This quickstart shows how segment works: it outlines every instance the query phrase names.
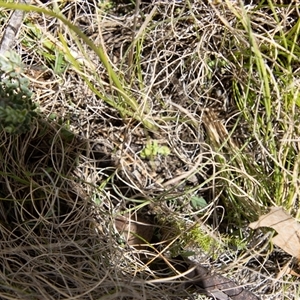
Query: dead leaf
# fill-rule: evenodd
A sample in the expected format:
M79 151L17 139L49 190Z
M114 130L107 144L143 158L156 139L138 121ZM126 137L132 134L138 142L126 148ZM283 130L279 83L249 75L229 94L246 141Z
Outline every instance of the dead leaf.
M240 286L236 283L228 278L227 278L216 272L212 273L208 268L198 263L193 262L186 258L183 260L188 263L190 267L195 267L194 271L190 273L187 277L191 278L192 281L195 286L200 288L202 293L204 292L205 294L213 297L213 299L222 300L232 299L233 300L260 300L256 295ZM188 285L191 283L189 281Z
M138 249L142 249L145 248L152 238L154 231L154 226L148 222L143 218L139 216L126 214L122 216L117 216L115 219L115 223L116 227L120 234L122 234L128 244Z
M289 254L300 260L300 224L286 212L280 207L271 207L270 212L267 214L260 217L259 220L250 224L249 227L253 229L256 229L260 227L269 227L275 230L277 234L272 240L273 243L282 249Z

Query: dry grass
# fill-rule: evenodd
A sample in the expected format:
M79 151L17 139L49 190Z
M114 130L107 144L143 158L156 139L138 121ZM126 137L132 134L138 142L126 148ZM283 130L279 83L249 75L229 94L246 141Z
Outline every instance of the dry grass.
M1 132L0 148L1 248L0 296L4 299L193 299L201 296L183 288L183 278L172 267L172 257L193 250L194 259L235 280L264 299L297 299L299 293L295 277L279 273L287 263L294 268L291 258L270 245L270 234L265 232L252 233L246 226L273 204L285 206L294 216L298 216L298 141L299 71L298 48L295 44L299 12L295 5L248 4L243 6L231 1L213 4L206 1L161 1L154 4L142 3L135 19L133 7L126 3L112 6L112 2L81 1L59 2L55 5L34 1L35 5L59 12L82 30L103 52L122 86L120 90L97 55L71 30L56 18L32 12L28 14L17 45L26 67L25 75L29 78L43 117L34 124L31 132L14 138ZM121 243L113 219L126 211L144 217L155 227L152 247L141 250ZM153 152L145 159L141 154L147 145L152 145L155 140L158 147L166 147L172 152L165 156ZM208 206L195 208L191 202L192 197L204 198ZM165 261L160 267L148 264L155 256ZM138 28L136 35L131 34L135 24Z

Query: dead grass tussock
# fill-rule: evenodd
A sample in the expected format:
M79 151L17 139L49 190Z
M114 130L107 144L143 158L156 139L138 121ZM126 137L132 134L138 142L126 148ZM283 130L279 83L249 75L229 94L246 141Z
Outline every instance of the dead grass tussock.
M276 13L267 7L248 4L243 7L233 1L211 4L205 1L161 1L154 4L142 3L137 25L142 26L151 11L152 17L132 48L133 11L125 4L117 6L108 11L97 7L96 1L69 1L60 7L62 13L82 29L97 45L102 46L128 92L138 103L140 112L157 124L157 130L153 132L145 129L142 123L101 101L94 91L99 91L111 100L123 105L104 68L97 57L83 44L61 23L49 17L30 13L21 40L24 62L37 100L44 115L52 118L74 132L76 136L58 126L39 121L29 134L16 138L3 135L1 142L1 217L2 261L7 274L1 273L2 299L9 299L12 295L18 299L69 299L73 297L84 299L173 299L193 296L165 277L175 276L170 268L163 274L147 265L136 250L119 245L112 217L126 211L136 211L155 220L155 224L166 229L168 237L156 242L163 245L144 252L149 256L158 255L168 261L174 248L190 245L177 230L171 235L170 224L175 221L188 227L199 223L221 243L225 233L232 240L237 237L246 241L243 248L233 251L229 248L213 263L217 271L228 265L226 272L246 285L253 281L255 292L262 294L274 294L277 300L297 293L297 287L287 279L276 279L275 261L281 266L287 261L281 252L273 256L269 254L269 244L262 234L253 238L252 244L248 243L249 233L245 226L270 204L288 204L292 211L297 212L298 182L298 127L294 125L298 116L297 97L298 64L294 54L280 40L281 32L286 33L296 30L297 8L292 5L276 7ZM266 65L271 101L267 102L249 39L249 33L245 27L245 11L249 17L252 32ZM156 155L143 159L141 153L148 143L153 141L172 150L168 156ZM206 212L197 212L190 205L191 196L203 196L209 205ZM58 32L63 32L77 64L69 60L63 40L58 38ZM285 70L282 61L296 60L291 70ZM52 4L35 1L37 5L51 8ZM38 37L32 36L32 23ZM132 60L128 59L130 50L134 50ZM279 292L282 287L287 289L284 296ZM88 87L86 77L93 86L93 91ZM284 78L287 73L291 76L288 83ZM46 48L45 39L53 46ZM265 246L261 248L260 241L265 241ZM294 163L289 162L295 154ZM288 200L279 202L284 196Z
M4 136L1 141L1 155L6 155L1 161L1 264L5 272L1 273L1 299L8 299L67 299L77 297L85 299L97 298L102 295L107 295L102 299L137 299L146 298L160 299L159 287L151 286L146 287L147 274L140 276L137 269L139 264L126 249L120 246L113 234L114 228L110 225L110 230L100 232L95 229L94 213L92 212L89 194L93 194L93 188L88 183L85 188L81 178L74 179L80 152L84 147L84 143L73 137L66 140L65 133L60 132L58 127L43 122L36 125L32 132L16 138ZM109 212L97 214L97 221L103 224L108 221Z

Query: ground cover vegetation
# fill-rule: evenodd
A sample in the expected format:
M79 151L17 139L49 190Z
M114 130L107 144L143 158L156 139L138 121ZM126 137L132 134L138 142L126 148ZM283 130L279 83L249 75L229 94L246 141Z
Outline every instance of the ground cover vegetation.
M248 225L267 213L272 206L281 206L297 220L300 216L299 203L299 79L299 41L300 21L297 1L195 1L108 1L104 0L34 1L17 5L14 1L0 1L0 19L3 35L13 9L20 9L26 12L12 53L1 54L0 117L0 222L1 248L0 299L195 299L299 299L298 261L272 243L273 231L266 228L251 230Z

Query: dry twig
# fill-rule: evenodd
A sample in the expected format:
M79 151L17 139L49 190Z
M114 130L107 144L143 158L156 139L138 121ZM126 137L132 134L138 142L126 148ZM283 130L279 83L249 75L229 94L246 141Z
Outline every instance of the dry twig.
M13 44L16 39L16 37L23 21L25 15L24 11L20 10L15 10L12 14L8 23L0 44L0 54L2 54L11 49ZM28 0L20 0L20 3L22 3L26 4Z

